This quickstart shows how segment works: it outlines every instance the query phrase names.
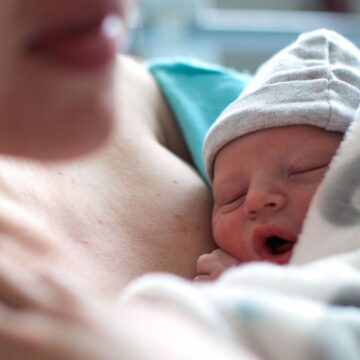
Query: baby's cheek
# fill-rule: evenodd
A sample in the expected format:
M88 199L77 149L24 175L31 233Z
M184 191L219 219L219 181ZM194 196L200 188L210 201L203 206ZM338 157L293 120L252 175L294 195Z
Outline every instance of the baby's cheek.
M234 249L237 245L237 240L240 229L239 228L239 222L231 215L227 214L226 216L223 215L213 219L213 233L214 239L216 243L220 248L225 250L230 253L232 253Z
M299 198L297 202L298 209L301 211L302 221L304 220L306 216L311 205L313 199L316 193L316 191L318 187L318 185L313 187L306 192L302 194Z

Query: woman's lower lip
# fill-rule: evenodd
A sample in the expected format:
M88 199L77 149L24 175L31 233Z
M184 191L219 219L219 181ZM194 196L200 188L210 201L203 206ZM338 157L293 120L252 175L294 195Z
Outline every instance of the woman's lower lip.
M81 71L86 72L100 70L105 68L114 62L116 56L119 36L114 31L110 32L103 28L105 19L96 23L84 30L79 31L79 29L69 30L46 36L35 44L31 49L33 53L54 64L76 71Z

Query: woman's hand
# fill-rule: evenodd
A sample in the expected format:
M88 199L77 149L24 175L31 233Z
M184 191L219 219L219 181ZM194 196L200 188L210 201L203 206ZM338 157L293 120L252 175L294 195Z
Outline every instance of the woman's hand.
M82 292L77 286L76 282L65 281L30 266L26 268L12 260L3 256L0 259L0 355L2 360L15 360L20 359L33 360L69 360L82 359L93 360L121 358L120 352L125 353L126 348L120 349L120 333L117 328L119 321L115 320L117 311L115 304L110 302Z
M119 359L130 360L178 360L185 359L194 360L203 359L214 360L220 358L226 360L244 359L255 360L253 356L234 346L181 311L174 308L170 305L152 301L136 302L126 305L108 301L84 293L77 288L76 283L66 282L37 269L25 268L11 260L0 257L0 360L115 360Z
M220 248L213 251L209 254L204 254L200 256L197 262L197 276L193 279L196 281L205 281L214 280L218 278L224 271L232 267L240 264L240 261L234 257L230 255Z

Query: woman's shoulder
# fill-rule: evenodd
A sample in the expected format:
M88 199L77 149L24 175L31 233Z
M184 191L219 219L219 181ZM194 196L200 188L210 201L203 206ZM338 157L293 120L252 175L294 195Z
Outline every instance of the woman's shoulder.
M169 105L168 99L164 95L163 90L150 70L147 64L135 58L123 55L120 55L118 59L118 67L117 74L118 80L118 98L122 108L121 112L123 116L121 120L127 122L127 118L132 123L136 122L139 126L143 126L144 132L149 131L150 136L176 154L186 160L190 161L190 156L180 131L178 124L178 120Z

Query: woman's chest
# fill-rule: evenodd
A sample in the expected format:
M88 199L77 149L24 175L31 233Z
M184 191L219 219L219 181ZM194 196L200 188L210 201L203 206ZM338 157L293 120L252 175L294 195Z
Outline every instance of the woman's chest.
M125 152L122 147L111 150L108 154L88 160L71 164L44 166L19 164L6 172L9 175L2 188L23 211L35 217L37 222L47 229L63 250L61 262L70 268L74 267L86 277L96 279L100 273L108 275L102 279L114 277L113 282L126 282L137 276L150 271L168 271L191 277L194 271L196 259L200 254L209 250L213 245L210 233L210 195L204 184L190 167L161 146L149 144L146 150L140 146Z

